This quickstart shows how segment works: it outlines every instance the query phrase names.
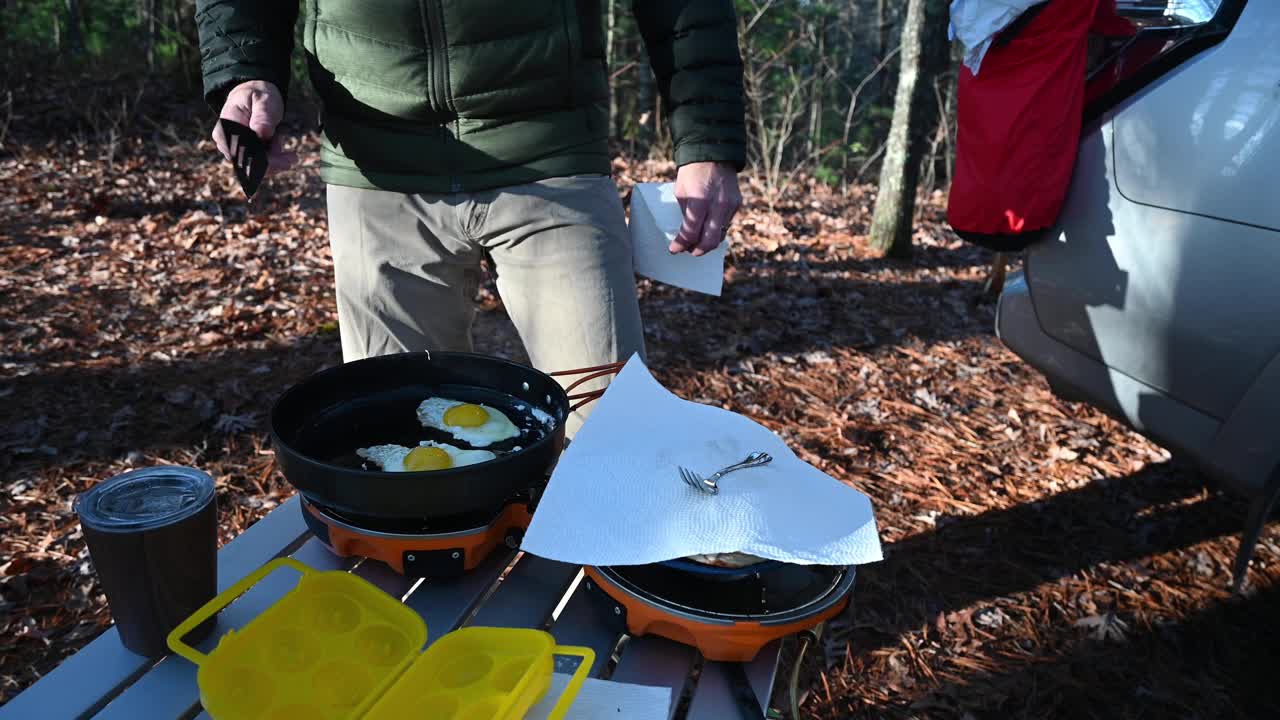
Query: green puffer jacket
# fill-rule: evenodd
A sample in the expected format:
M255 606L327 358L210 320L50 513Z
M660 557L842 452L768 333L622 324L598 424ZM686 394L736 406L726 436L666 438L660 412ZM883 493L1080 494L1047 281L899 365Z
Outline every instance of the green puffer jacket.
M306 0L304 43L312 80L323 103L322 178L328 183L409 192L473 191L580 173L608 173L608 92L601 0ZM635 0L633 9L670 118L677 164L718 160L742 167L746 159L742 72L732 0ZM196 0L206 98L219 111L231 87L248 80L269 80L286 92L298 0Z

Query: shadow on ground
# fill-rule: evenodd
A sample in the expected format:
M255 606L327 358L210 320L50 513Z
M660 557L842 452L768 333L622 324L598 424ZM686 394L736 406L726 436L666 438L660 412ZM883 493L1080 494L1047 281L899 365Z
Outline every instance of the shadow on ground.
M1240 532L1247 504L1239 498L1205 491L1194 471L1169 463L1153 465L1127 477L1105 479L1034 502L966 517L938 519L938 529L887 545L885 562L867 567L860 575L855 618L859 629L852 641L854 664L874 663L877 651L911 642L908 636L923 628L926 637L969 635L973 644L994 646L998 667L964 666L941 670L952 658L932 657L939 678L933 687L901 694L918 698L908 705L885 706L865 717L967 717L1193 718L1273 717L1280 708L1280 692L1265 667L1280 637L1275 624L1280 608L1280 592L1270 587L1248 598L1216 599L1176 623L1174 605L1187 602L1167 564L1157 564L1152 558ZM1136 575L1145 592L1169 603L1167 622L1136 628L1131 604L1152 601L1107 581L1113 576ZM1195 568L1206 586L1219 582L1225 594L1229 571L1202 555L1203 566ZM1039 588L1064 582L1065 596L1083 604L1067 607L1045 601ZM1077 585L1114 596L1114 603L1096 602L1098 593L1077 589ZM1063 625L1077 627L1077 633L1054 632Z
M1069 717L1096 720L1119 718L1179 718L1185 720L1219 718L1275 718L1280 711L1280 686L1276 682L1272 657L1280 639L1275 620L1280 616L1280 589L1268 587L1251 596L1222 601L1179 622L1112 639L1085 638L1055 656L967 676L962 683L945 683L911 705L919 713L931 718L959 716L1017 718Z

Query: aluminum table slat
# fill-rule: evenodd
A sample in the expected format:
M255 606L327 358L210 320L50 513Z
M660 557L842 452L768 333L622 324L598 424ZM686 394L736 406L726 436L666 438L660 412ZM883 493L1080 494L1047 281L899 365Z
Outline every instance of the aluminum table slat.
M545 628L553 613L580 569L575 566L530 555L522 555L511 571L498 585L494 592L482 605L468 624L475 626Z
M112 626L87 646L61 663L58 667L0 708L0 718L7 720L24 720L43 717L58 718L76 718L90 715L121 687L125 687L148 671L153 663L123 648L116 629Z
M459 577L446 580L424 580L405 601L405 604L416 610L428 624L428 646L444 635L460 626L510 563L514 553L498 551L473 570Z
M352 573L367 581L392 596L402 600L408 592L412 590L416 581L394 572L390 567L379 561L371 559L365 559L353 568Z
M735 698L730 677L731 669L727 663L706 662L704 666L686 720L736 720L744 717ZM781 643L776 641L760 651L755 660L744 667L746 677L762 709L767 712L776 673Z
M682 691L698 658L698 652L693 648L658 637L639 637L629 639L623 648L618 664L610 678L614 681L641 685L673 687L673 699L668 717L673 717Z
M600 614L596 599L591 597L586 579L578 583L571 597L550 629L558 644L589 647L596 653L591 675L598 678L606 667L621 634L614 624L605 621Z

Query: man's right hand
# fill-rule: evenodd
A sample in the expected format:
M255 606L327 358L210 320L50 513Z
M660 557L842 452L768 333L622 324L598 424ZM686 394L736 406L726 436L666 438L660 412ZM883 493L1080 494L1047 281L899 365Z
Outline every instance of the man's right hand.
M284 135L275 131L282 118L284 106L282 92L271 82L255 80L239 84L230 91L219 116L249 127L264 141L270 141L268 174L286 169L296 161L297 154L283 150ZM213 130L212 137L219 151L230 161L231 157L227 139L219 122Z

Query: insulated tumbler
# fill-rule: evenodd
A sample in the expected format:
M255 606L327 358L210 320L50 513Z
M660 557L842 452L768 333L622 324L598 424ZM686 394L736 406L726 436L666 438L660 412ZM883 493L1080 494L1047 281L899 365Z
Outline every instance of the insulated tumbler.
M167 634L217 594L216 549L217 522L214 481L208 474L185 466L160 466L130 471L102 482L77 497L73 507L78 514L93 564L106 595L123 646L135 653L154 658L168 653ZM199 642L211 632L216 620L211 618L186 637L189 642Z

